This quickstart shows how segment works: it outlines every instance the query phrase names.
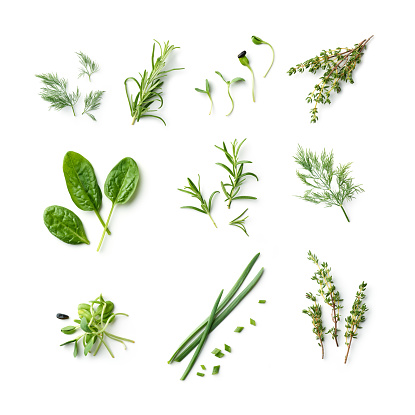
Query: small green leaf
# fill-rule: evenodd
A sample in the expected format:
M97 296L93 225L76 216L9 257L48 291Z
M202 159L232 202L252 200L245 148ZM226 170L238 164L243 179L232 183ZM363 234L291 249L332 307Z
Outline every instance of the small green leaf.
M92 332L88 326L88 323L85 317L82 317L81 322L81 329L84 331L88 333L92 333Z
M206 92L209 93L210 92L210 88L209 83L207 78L206 81Z
M237 78L232 79L230 83L232 84L236 82L243 81L244 81L246 80L240 77L235 77Z
M74 344L74 349L73 356L76 357L78 353L78 345L76 340Z
M194 89L198 92L207 94L207 92L198 88L196 88Z
M70 340L60 345L61 346L74 342L78 341L77 340L76 338L71 340Z
M192 209L202 213L206 214L206 212L198 208L191 206L182 206L181 209Z
M87 355L90 351L92 347L95 342L96 338L96 336L92 336L88 342L87 345L84 350L84 355L87 356Z
M67 326L63 328L62 327L61 332L67 335L69 335L75 333L77 329L77 327L73 326Z

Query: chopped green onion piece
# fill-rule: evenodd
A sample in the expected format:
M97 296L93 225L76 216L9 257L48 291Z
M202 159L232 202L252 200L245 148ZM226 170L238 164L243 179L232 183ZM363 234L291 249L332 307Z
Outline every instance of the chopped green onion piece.
M256 324L255 320L254 320L250 318L250 324L254 326L256 326Z
M198 372L197 371L197 376L203 377L206 375L204 373Z
M217 348L215 348L211 353L215 355L216 355L221 352L221 350Z
M201 365L201 368L204 370L206 370L206 367L203 365Z
M218 352L215 356L219 358L222 358L224 355L224 353L220 352Z
M231 353L231 347L229 345L225 344L224 347L225 347L225 351L228 351L226 352Z
M265 304L266 302L266 300L259 300L260 305L261 304Z
M220 369L220 365L216 366L213 367L212 375L214 375L218 374Z
M234 332L241 333L243 331L244 327L242 327L238 326L234 331Z

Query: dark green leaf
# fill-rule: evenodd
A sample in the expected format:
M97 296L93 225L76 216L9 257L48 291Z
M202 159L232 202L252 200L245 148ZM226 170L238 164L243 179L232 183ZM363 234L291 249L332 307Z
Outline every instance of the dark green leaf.
M88 323L85 317L82 317L81 322L81 328L84 332L91 333L92 333L91 329L88 327Z

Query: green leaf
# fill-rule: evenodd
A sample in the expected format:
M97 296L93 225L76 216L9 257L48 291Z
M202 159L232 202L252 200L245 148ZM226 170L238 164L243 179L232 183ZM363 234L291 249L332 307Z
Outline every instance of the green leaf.
M222 167L232 176L234 175L232 171L231 172L230 168L225 165L221 163L215 163L215 164L220 166Z
M243 81L244 81L246 80L240 77L237 77L233 79L229 82L232 84L236 82Z
M255 200L257 199L256 197L246 196L236 196L238 197L234 197L233 200L242 199L251 199Z
M209 83L207 78L206 81L206 92L209 93L210 92L210 88Z
M208 208L208 209L210 213L212 202L212 200L215 194L219 193L219 191L214 191L211 195L209 199Z
M88 327L88 323L85 317L82 317L81 322L81 328L84 332L91 333L92 333L91 329Z
M66 345L70 343L75 342L77 341L76 337L75 339L70 340L60 345L61 346Z
M202 213L206 214L206 212L198 208L191 206L183 206L180 208L185 209L192 209Z
M73 356L76 357L78 353L78 345L76 340L74 344L74 349Z
M73 326L66 326L61 329L61 332L68 335L75 333L77 329L77 327Z
M239 177L251 176L255 177L257 180L258 181L259 181L258 177L253 173L249 172L248 172L241 174L241 176Z
M139 170L135 161L131 157L126 157L119 162L110 172L105 182L104 190L107 197L115 204L125 204L132 196L136 190L139 179Z
M223 76L219 71L215 71L215 73L219 75L225 83L227 83L229 82L225 80Z
M198 88L196 88L194 89L198 92L207 94L207 92Z
M50 233L62 241L69 244L75 245L84 243L89 245L90 243L87 237L82 223L78 216L75 213L64 207L53 205L45 209L43 217L45 226L47 227Z
M90 351L92 347L95 342L96 338L96 336L92 336L88 342L87 345L84 350L84 355L87 356L87 355Z

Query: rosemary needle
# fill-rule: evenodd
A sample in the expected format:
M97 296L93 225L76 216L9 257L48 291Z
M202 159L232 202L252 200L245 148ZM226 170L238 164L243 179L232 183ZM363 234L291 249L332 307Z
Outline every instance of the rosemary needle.
M191 370L199 355L205 343L208 336L213 323L218 306L223 293L223 289L217 298L210 315L207 324L197 348L193 356L181 378L181 380L185 380L187 376Z

